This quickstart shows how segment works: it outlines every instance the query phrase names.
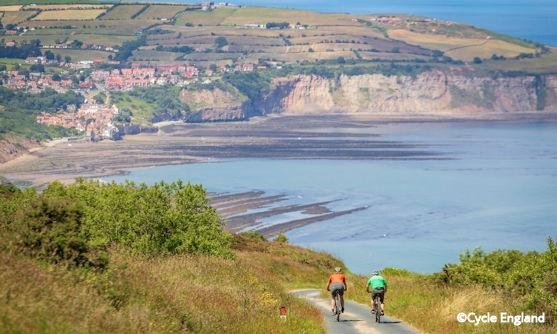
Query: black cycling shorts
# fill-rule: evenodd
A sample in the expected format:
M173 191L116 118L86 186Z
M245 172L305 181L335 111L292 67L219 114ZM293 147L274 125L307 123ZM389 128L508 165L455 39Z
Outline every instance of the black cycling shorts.
M343 295L344 291L344 284L340 283L333 283L332 285L331 283L330 289L332 297L336 297L334 296L338 293L341 297Z
M374 289L372 292L372 300L375 300L376 296L379 296L381 304L382 303L384 303L385 291L385 289L381 289L383 288L379 289Z

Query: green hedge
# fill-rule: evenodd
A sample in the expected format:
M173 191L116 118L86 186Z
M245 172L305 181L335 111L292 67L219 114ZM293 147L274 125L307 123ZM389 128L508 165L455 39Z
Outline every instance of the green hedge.
M498 250L491 252L486 252L479 249L468 251L461 255L459 263L446 265L441 273L436 274L436 278L446 284L457 286L478 284L488 289L494 289L503 291L512 298L522 301L526 309L545 312L549 319L554 321L557 314L557 244L549 237L547 250L543 252L523 252L516 250Z
M183 253L200 253L226 257L231 256L231 236L222 229L222 222L214 209L210 207L206 192L201 186L181 183L160 183L150 186L128 182L122 184L80 180L70 185L64 185L58 182L51 183L41 194L33 189L20 190L4 186L0 192L0 231L9 250L20 252L54 263L66 263L77 266L102 267L106 266L105 250L111 246L120 246L135 252L149 255Z

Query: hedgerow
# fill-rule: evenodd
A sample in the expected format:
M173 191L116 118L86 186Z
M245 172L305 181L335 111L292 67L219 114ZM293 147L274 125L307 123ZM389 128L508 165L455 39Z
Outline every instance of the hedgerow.
M6 240L3 244L10 250L28 254L50 262L101 268L106 266L106 249L114 245L126 248L133 252L149 255L187 253L198 253L227 257L231 256L231 236L222 229L222 222L215 210L211 208L204 189L198 185L185 184L181 182L155 184L150 186L128 182L122 184L80 180L68 186L54 181L41 194L33 189L21 190L13 188L4 188L0 195L2 199L0 206L0 226Z

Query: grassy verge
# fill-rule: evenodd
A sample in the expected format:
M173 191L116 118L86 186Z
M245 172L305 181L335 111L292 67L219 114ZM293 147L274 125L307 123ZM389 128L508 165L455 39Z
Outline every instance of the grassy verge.
M41 194L32 189L20 190L10 185L0 185L0 327L3 333L117 333L144 332L167 333L183 332L208 333L323 333L322 316L313 306L287 293L293 288L323 288L332 268L344 265L330 255L278 242L265 241L261 235L252 233L233 236L222 230L222 221L210 206L203 187L177 183L152 185L110 184L80 180L69 186L53 182ZM557 245L549 239L547 251L522 253L518 251L466 252L457 264L446 265L439 274L423 275L387 268L384 273L388 281L387 312L426 333L554 333L557 328L554 321L557 290ZM458 324L455 317L459 312L498 313L504 311L514 314L546 314L549 323L544 325L483 324L479 326ZM366 277L348 273L349 288L346 297L367 305L370 296L365 292ZM280 305L289 308L288 320L282 321L279 316Z
M108 270L102 273L85 272L78 270L69 270L15 255L0 253L0 299L0 326L8 332L155 332L159 333L190 332L216 332L239 333L255 332L290 333L295 332L322 333L320 313L304 302L293 297L286 292L285 286L304 286L325 275L331 260L328 256L299 248L276 243L261 243L238 237L235 241L235 259L226 259L221 257L194 255L178 255L150 258L115 249L111 250ZM278 307L285 304L289 309L289 319L284 322L279 319Z
M555 314L554 306L546 303L552 294L555 299L555 281L551 274L555 269L555 263L551 264L553 269L545 270L542 263L534 263L535 268L527 268L519 274L510 266L513 275L522 275L527 286L523 294L513 294L510 287L488 287L484 284L468 282L464 284L442 283L439 278L451 268L466 268L468 275L475 274L468 261L459 264L446 267L444 272L432 275L422 275L398 269L387 269L382 273L390 283L386 299L386 313L400 319L426 333L556 333L557 327L553 318ZM517 327L511 323L501 324L460 324L455 320L459 312L474 312L479 315L489 313L499 316L500 311L512 314L540 314L545 313L548 324L523 324ZM352 284L347 293L347 298L369 305L370 296L365 291L366 276L349 275ZM545 281L540 285L550 296L542 296L544 292L539 292L535 281L543 278L536 278L536 271L545 273ZM504 257L508 265L516 251L497 251L488 256L495 257L502 253L509 255ZM539 258L555 256L551 245L549 251L540 254ZM491 284L498 280L488 268L481 272L492 277ZM534 253L523 253L523 257L531 260ZM534 305L529 305L529 298L538 299ZM527 277L532 273L534 278Z

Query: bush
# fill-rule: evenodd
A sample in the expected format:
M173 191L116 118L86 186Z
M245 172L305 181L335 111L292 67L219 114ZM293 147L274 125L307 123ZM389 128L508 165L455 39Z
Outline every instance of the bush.
M226 38L221 36L220 36L215 39L215 44L217 48L221 48L229 44Z
M78 180L76 183L66 186L56 182L52 183L40 194L30 190L13 192L8 188L4 193L0 210L0 215L6 219L0 219L1 230L9 231L13 238L10 242L16 250L54 263L65 262L78 266L102 267L106 264L102 255L105 249L113 245L122 246L134 252L150 255L184 253L198 253L228 257L230 254L231 236L222 229L222 222L214 209L210 207L205 191L201 186L181 183L161 183L150 186L131 183L120 184Z
M237 88L243 94L253 101L262 96L265 92L269 90L270 86L270 78L267 76L258 72L235 72L231 73L227 73L223 76L223 80Z
M105 248L91 245L82 233L83 213L78 203L66 198L51 198L39 196L23 217L23 220L14 225L14 231L17 237L16 247L20 252L54 263L66 263L73 266L84 267L105 268L108 262Z
M435 275L438 280L446 284L455 286L464 285L480 285L486 288L499 290L504 292L514 299L521 300L525 308L531 310L545 312L551 320L557 315L557 244L550 238L548 242L548 249L544 252L529 252L525 253L515 250L498 250L488 253L478 249L466 252L460 256L460 263L446 265L441 273Z
M288 243L288 239L283 233L279 233L275 238L274 240L275 242L284 243Z

